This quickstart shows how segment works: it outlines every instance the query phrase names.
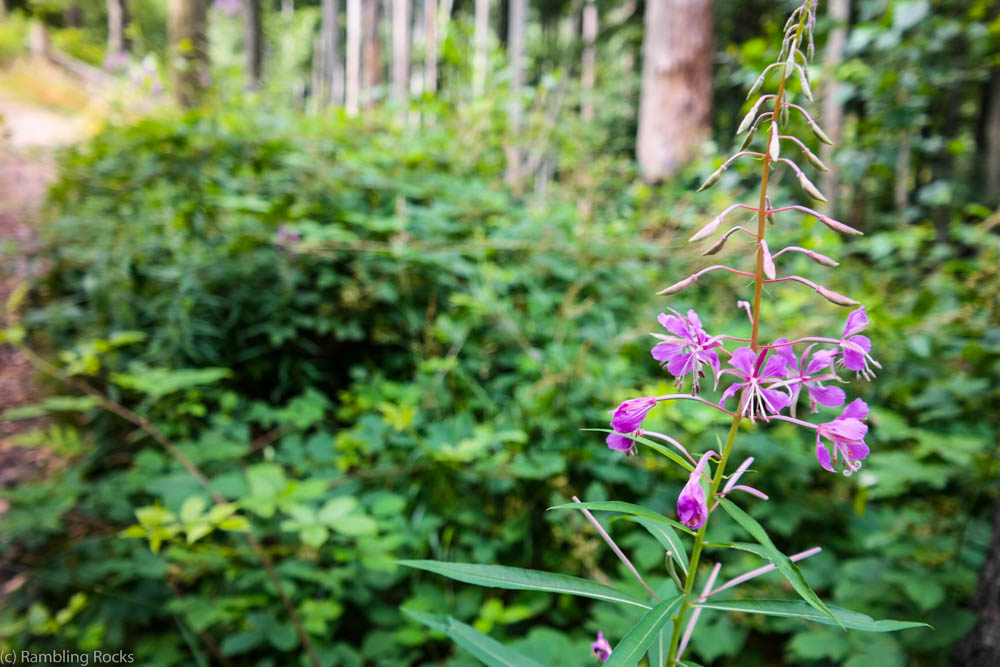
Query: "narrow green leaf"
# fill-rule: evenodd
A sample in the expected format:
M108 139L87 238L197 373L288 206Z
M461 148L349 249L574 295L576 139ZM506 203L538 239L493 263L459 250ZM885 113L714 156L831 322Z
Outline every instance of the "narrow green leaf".
M809 605L830 618L843 627L827 606L812 589L799 569L788 557L778 550L760 523L730 501L726 499L720 499L720 503L727 513L731 516L756 540L765 548L767 557L777 569L791 584L796 591Z
M549 510L562 509L585 509L603 511L613 511L640 517L644 517L667 524L692 536L696 534L681 523L649 509L630 503L619 501L590 501L579 503L568 503L548 508Z
M506 646L472 627L449 616L431 614L403 607L401 611L412 619L447 635L459 646L489 667L542 667L541 664Z
M668 623L658 634L649 647L647 655L650 667L665 667L666 663L667 652L671 638L673 623Z
M628 436L637 442L651 448L670 459L690 472L694 470L694 466L675 451L651 439L640 436ZM611 433L616 432L611 429L601 428L585 428L579 430L607 433Z
M675 562L679 565L682 572L687 575L687 554L683 542L671 526L657 520L653 520L646 517L635 516L627 518L643 525L652 536L663 546L665 550L670 551Z
M892 620L875 620L864 614L833 606L827 607L836 620L834 621L800 600L711 600L697 605L704 608L727 611L800 618L819 623L831 625L840 625L845 628L877 633L890 632L920 627L933 627L924 623Z
M643 599L608 586L587 580L566 575L503 566L445 562L426 560L402 560L397 563L401 565L431 572L467 583L488 587L518 590L536 590L567 594L620 603L647 609L652 608Z
M625 637L614 648L609 659L605 663L605 667L632 667L637 664L650 646L655 640L665 625L670 622L670 616L684 599L683 594L663 601L646 613Z

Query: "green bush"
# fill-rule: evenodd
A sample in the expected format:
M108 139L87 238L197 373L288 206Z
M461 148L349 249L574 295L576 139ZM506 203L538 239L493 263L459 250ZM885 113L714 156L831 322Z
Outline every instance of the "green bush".
M110 128L65 158L56 184L42 252L49 267L23 320L31 341L166 432L234 506L213 515L200 485L152 439L84 400L58 400L39 407L61 417L34 439L55 445L67 462L44 480L9 491L0 555L5 568L28 571L28 583L7 596L0 620L3 648L130 650L142 665L190 664L223 653L236 665L305 664L293 627L256 557L237 536L247 521L263 543L324 661L338 665L401 665L445 660L451 644L404 618L398 607L449 612L554 666L584 664L592 631L614 632L631 621L605 605L449 585L394 566L395 559L427 557L512 565L625 580L583 518L543 511L573 495L644 502L668 513L681 484L650 459L622 460L605 448L602 434L578 430L606 425L605 411L628 396L669 390L648 352L647 336L665 303L652 295L694 255L683 243L700 212L670 189L635 186L629 168L579 152L544 198L516 197L500 185L501 141L449 125L412 133L382 122L308 118L223 109ZM971 621L965 610L986 543L992 434L1000 342L998 313L971 307L997 288L997 238L965 225L976 214L957 210L950 245L936 244L931 222L870 236L845 263L851 282L836 289L867 293L884 377L864 398L874 405L871 460L854 485L828 482L799 433L777 427L745 438L771 501L756 511L787 552L823 541L829 551L803 564L811 583L837 604L870 614L931 622L938 630L871 640L793 623L760 626L755 619L706 618L694 646L704 664L768 664L785 658L799 664L935 664ZM710 331L744 319L725 280L705 280L671 307L697 306ZM708 410L669 408L654 423L696 449L711 447L723 428ZM837 330L844 312L805 310L806 296L784 287L772 314L804 328ZM623 521L610 527L654 585L665 578L662 549ZM835 255L827 230L811 228L812 243ZM726 563L727 572L757 566L749 555ZM679 180L696 181L712 168L696 164ZM782 597L778 580L764 577L756 585ZM586 222L577 215L582 197L594 204Z

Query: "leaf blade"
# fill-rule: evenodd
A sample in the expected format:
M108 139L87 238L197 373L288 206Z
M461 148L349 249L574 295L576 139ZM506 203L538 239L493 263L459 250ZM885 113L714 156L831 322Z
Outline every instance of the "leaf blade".
M489 667L543 667L540 663L508 647L476 629L449 616L432 614L404 607L400 610L414 620L433 629L445 634L460 647L475 657Z
M933 627L925 623L893 620L875 620L864 614L834 606L827 607L838 620L833 622L825 615L819 612L805 602L798 600L775 600L771 599L755 600L739 599L741 600L711 600L695 605L702 608L734 612L755 613L766 615L801 618L814 622L830 625L841 625L845 628L868 632L891 632L920 627Z
M467 583L488 587L516 590L536 590L567 594L630 605L649 610L651 606L636 596L599 583L566 575L495 565L482 565L467 563L454 563L426 560L399 560L399 565L427 571Z
M683 599L684 595L678 595L660 603L654 608L645 613L639 621L632 629L614 648L608 660L604 663L606 667L630 667L636 665L656 638L660 631L670 620L670 616Z

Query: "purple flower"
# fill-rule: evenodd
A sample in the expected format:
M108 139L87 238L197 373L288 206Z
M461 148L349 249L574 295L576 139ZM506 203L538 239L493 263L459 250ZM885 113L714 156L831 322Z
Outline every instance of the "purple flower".
M821 424L817 427L816 452L817 458L822 467L831 472L835 472L835 466L839 463L844 466L844 475L849 476L862 467L860 461L866 458L870 450L863 440L869 428L864 422L869 412L867 404L860 398L854 400L846 407L841 415L832 421ZM830 440L833 447L833 456L822 441L822 437Z
M651 354L668 372L676 378L675 385L679 388L688 374L692 377L692 393L697 394L700 389L700 379L706 376L702 366L708 363L712 368L717 383L720 366L718 354L714 349L723 346L719 339L705 333L698 315L690 309L686 317L672 310L673 315L660 314L657 321L673 335L653 334L662 341L652 348Z
M839 352L838 350L820 350L813 354L811 359L806 363L813 346L807 347L799 360L786 338L775 340L773 351L774 355L784 360L786 371L784 384L790 391L791 414L795 416L795 410L801 390L805 386L809 400L811 412L818 412L817 404L829 407L837 407L845 403L846 393L838 387L826 387L821 383L825 380L835 379L836 375L832 373L821 375L815 375L830 367Z
M758 417L767 418L767 413L776 414L789 405L790 396L777 389L763 387L763 383L768 382L780 383L785 374L786 359L779 355L771 355L764 363L768 350L764 349L757 354L749 347L742 347L735 350L728 363L736 369L727 369L720 372L733 374L742 379L730 385L723 393L719 405L723 406L725 402L743 388L745 397L741 401L743 415L754 421Z
M692 473L687 483L683 488L677 500L677 511L680 522L692 529L696 530L702 527L707 519L708 511L705 495L700 483L700 473Z
M276 242L279 244L292 244L301 240L301 233L284 224L278 227L276 234Z
M873 366L880 369L881 365L870 356L872 345L869 338L858 334L869 326L869 321L863 306L850 313L847 317L843 334L840 342L840 346L843 353L839 363L848 369L856 371L858 376L870 381L875 375L871 368Z
M597 635L597 640L591 643L591 647L592 655L598 659L602 663L606 662L610 656L612 651L610 644L600 630Z
M647 414L657 403L656 395L625 400L612 414L611 426L617 433L632 433L638 430Z
M625 452L627 456L633 456L638 452L633 438L617 433L609 433L606 439L606 442L609 448L613 450Z

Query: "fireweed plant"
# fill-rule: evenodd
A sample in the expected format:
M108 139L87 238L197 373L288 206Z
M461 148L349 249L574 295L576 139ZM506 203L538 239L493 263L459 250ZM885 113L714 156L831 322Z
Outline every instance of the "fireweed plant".
M607 447L634 456L642 443L684 469L689 476L676 501L677 521L647 508L618 501L575 502L552 508L580 510L648 595L640 596L576 577L500 566L405 560L405 564L473 584L499 588L559 592L613 602L646 610L634 626L614 647L602 631L589 646L592 657L608 666L635 665L646 655L652 667L696 664L683 658L702 612L712 610L792 617L868 632L887 632L922 626L919 622L875 621L866 615L824 604L794 563L820 552L819 546L788 556L779 551L758 522L732 501L738 491L767 501L765 492L740 482L754 460L746 457L732 472L726 473L741 423L789 422L806 430L815 443L815 455L821 468L848 476L859 470L870 449L865 442L869 407L859 398L848 401L844 376L853 373L858 380L871 381L881 366L872 355L872 342L863 333L870 323L862 304L799 275L779 275L776 260L791 253L802 253L821 266L836 267L835 259L794 245L772 252L764 236L779 215L806 214L844 235L860 235L859 231L803 205L772 206L768 190L773 169L786 164L809 197L825 202L825 198L790 155L801 155L817 169L827 169L801 139L786 133L790 115L799 114L819 141L831 142L806 109L790 101L789 82L797 81L800 94L811 102L808 62L812 59L816 1L806 0L788 17L778 60L764 69L751 87L747 100L757 97L736 133L747 134L739 150L710 175L698 191L714 186L729 167L739 160L757 160L762 167L759 200L755 206L740 203L729 206L691 237L692 243L717 237L704 254L713 256L736 234L753 240L755 267L752 272L721 265L707 267L660 291L661 296L679 293L710 272L723 271L754 280L752 300L736 304L748 313L750 338L708 333L695 310L659 314L660 332L650 354L675 381L676 389L690 392L629 398L612 411ZM851 309L838 337L781 337L767 344L759 338L763 286L787 282L804 284L833 304ZM660 404L682 400L697 401L725 414L732 423L721 447L694 456L672 436L642 428L646 416ZM660 599L589 510L615 511L643 525L664 546L666 567L677 589ZM534 661L453 618L405 609L411 617L441 631L488 665L538 665ZM715 563L699 588L695 586L705 547L747 550L770 563L718 584L721 563ZM801 600L722 599L721 593L774 569L784 575ZM720 509L733 518L757 543L707 544L706 533L712 515ZM754 212L756 230L737 225L718 235L729 215L742 209ZM714 401L700 395L710 379L713 390L725 386ZM769 78L777 85L774 93L761 94ZM812 421L801 418L802 409L819 416ZM690 554L681 534L693 538ZM750 150L759 134L760 151Z

